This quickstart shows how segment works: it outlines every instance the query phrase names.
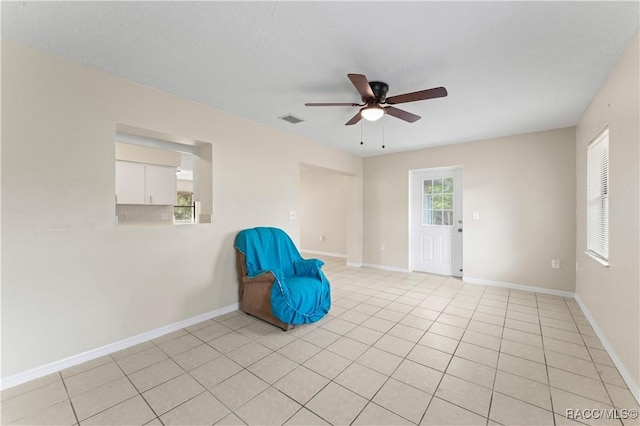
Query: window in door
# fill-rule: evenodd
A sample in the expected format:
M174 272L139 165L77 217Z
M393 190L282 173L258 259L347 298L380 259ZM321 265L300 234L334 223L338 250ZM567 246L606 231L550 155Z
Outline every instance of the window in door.
M451 177L444 177L446 178L428 179L423 180L423 225L428 226L452 226L454 221L453 216L454 194L454 179Z

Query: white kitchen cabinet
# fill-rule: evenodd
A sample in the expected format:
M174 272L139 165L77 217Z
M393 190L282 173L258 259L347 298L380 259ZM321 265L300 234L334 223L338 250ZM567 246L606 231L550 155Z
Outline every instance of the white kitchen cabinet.
M151 165L145 165L145 203L157 205L175 205L177 193L177 180L175 167L170 167Z
M174 205L176 202L177 186L176 171L175 167L162 166L123 161L116 161L116 204L166 205Z
M145 165L140 163L127 162L123 161L116 161L116 204L145 204Z

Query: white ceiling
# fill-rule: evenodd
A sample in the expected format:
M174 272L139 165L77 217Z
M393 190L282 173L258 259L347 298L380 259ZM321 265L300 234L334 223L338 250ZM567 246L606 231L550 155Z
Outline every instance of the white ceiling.
M2 2L2 36L73 59L72 60L361 156L367 156L575 125L579 118L639 27L639 2L206 2ZM357 111L356 107L306 108L304 102L360 102L359 96L347 78L347 73L359 73L390 84L389 96L440 86L447 87L449 97L398 106L423 117L413 125L391 117L361 126L343 126ZM276 118L291 113L306 120L295 126ZM386 149L381 149L383 124ZM365 145L360 145L361 129Z

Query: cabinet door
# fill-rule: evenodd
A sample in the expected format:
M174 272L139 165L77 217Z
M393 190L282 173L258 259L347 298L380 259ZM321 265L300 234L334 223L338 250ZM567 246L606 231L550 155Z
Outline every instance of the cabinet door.
M123 161L116 161L116 204L145 204L145 168L143 164Z
M175 167L170 167L150 165L145 165L145 202L149 204L160 205L176 205L177 185L176 171Z

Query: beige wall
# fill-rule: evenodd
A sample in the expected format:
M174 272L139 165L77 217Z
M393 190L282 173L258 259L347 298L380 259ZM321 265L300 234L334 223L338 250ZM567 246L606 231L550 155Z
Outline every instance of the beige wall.
M630 386L640 400L640 318L640 194L640 132L639 37L637 33L626 51L583 115L576 130L577 184L576 226L577 232L576 254L579 270L577 276L576 293L592 317L628 373L627 377L634 381ZM586 255L586 156L587 145L596 135L609 125L609 186L610 190L609 207L609 267L605 267Z
M233 242L237 230L257 226L275 226L283 228L299 243L299 222L290 220L288 211L297 209L299 198L299 173L301 163L333 169L357 176L349 189L355 204L362 203L362 159L126 80L2 39L2 378L238 302L238 290ZM213 170L212 181L201 183L197 190L213 192L213 223L189 226L141 226L115 227L114 187L115 135L117 123L213 144L212 164L195 164ZM353 230L347 240L351 262L361 262L361 209L348 216Z
M180 192L193 192L194 184L192 180L177 180L177 191Z
M300 206L299 211L301 248L309 250L335 254L346 255L347 251L346 237L347 229L347 193L349 176L342 175L314 168L303 167L300 171Z
M463 261L464 277L539 287L573 292L575 279L575 148L575 128L554 130L368 158L364 162L364 263L401 268L409 268L408 197L408 170L449 166L463 166L463 219L464 225ZM557 270L550 267L552 258L561 259L561 268ZM480 220L472 220L473 211L479 212Z

